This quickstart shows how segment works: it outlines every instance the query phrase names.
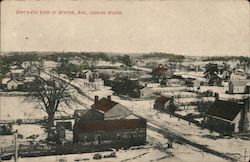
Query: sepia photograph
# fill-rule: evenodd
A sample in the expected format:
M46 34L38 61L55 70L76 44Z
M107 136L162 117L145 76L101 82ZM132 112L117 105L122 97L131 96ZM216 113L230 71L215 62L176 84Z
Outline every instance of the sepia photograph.
M1 0L0 5L1 20L0 44L0 162L147 162L250 162L250 4L248 0L117 0Z

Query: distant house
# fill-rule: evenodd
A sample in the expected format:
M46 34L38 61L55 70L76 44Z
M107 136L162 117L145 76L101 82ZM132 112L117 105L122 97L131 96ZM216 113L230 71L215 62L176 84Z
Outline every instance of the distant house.
M140 96L141 98L145 98L152 97L153 93L152 88L148 87L143 87L145 88L140 89Z
M155 100L154 107L154 109L164 111L170 112L174 112L175 108L174 103L174 99L173 97L169 98L171 97L161 96L159 97Z
M23 82L19 81L15 79L12 79L8 81L7 84L7 89L10 90L18 90L22 88Z
M32 77L25 77L21 79L5 78L3 78L1 84L3 89L8 90L24 90L24 91L28 89L30 85L34 80L36 78Z
M87 146L100 146L121 147L145 144L146 140L146 120L135 115L128 109L122 105L118 103L111 100L111 96L108 96L108 98L103 98L99 100L97 96L95 96L95 102L90 109L81 111L79 110L75 112L75 124L73 130L73 141L76 143L80 143Z
M89 78L93 77L93 75L91 71L89 70L84 70L82 73L82 78L85 79L91 79Z
M185 81L181 79L167 79L165 83L165 86L170 87L175 87L184 86L185 85ZM161 82L161 84L162 86L164 82Z
M247 92L247 85L250 84L250 79L245 79L247 80L231 80L229 83L229 88L228 93L232 94L236 94L245 93Z
M16 79L20 79L24 77L24 69L12 69L11 68L10 73L11 78Z
M196 81L198 81L201 87L202 86L207 86L209 83L209 79L203 78L196 78L195 82Z
M249 105L250 101L249 98L244 101L245 102L227 101L217 99L211 106L207 112L205 113L204 122L206 126L223 134L228 135L229 135L235 132L249 132L250 130L250 114L249 110L250 106Z

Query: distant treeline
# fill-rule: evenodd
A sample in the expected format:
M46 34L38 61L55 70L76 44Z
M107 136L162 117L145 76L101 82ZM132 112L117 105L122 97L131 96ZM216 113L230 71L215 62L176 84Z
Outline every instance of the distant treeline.
M201 59L204 61L233 61L238 60L242 62L249 62L250 64L250 57L242 56L210 56L212 57L208 57Z
M74 58L78 57L83 58L87 58L91 59L91 58L104 60L108 61L112 58L107 54L102 52L43 52L12 52L5 55L1 55L0 57L3 62L8 63L12 62L13 61L21 62L28 61L38 61L42 59L57 61L58 58Z
M12 52L14 53L10 53L5 55L0 55L0 59L2 63L7 64L11 63L12 62L17 62L32 61L38 61L39 59L39 55L37 53L29 52Z
M149 58L160 58L160 59L164 58L169 60L170 61L177 62L181 62L186 58L184 57L186 56L173 54L161 52L152 52L154 53L144 54L140 57L142 58L146 58L144 59Z

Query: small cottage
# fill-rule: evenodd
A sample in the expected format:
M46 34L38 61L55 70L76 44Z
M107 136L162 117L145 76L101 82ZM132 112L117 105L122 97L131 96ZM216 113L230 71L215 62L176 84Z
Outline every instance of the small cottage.
M243 80L231 80L229 83L229 88L228 93L231 94L241 94L246 93L247 89L247 85L250 84L250 79L247 79Z
M172 97L161 96L159 97L155 100L154 107L154 109L164 111L170 112L174 112L175 111L174 98Z
M7 84L7 89L10 90L18 90L22 88L23 82L19 81L15 79L12 79L8 81Z

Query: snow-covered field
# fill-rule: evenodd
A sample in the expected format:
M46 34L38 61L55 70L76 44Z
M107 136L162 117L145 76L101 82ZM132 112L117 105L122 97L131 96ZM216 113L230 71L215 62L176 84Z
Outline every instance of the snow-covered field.
M18 134L22 135L23 137L21 140L19 137L18 142L20 144L28 144L34 140L28 137L32 137L30 136L36 137L35 141L44 140L45 140L46 136L46 134L43 127L40 125L30 124L27 124L23 125L13 125L13 130L18 131ZM14 146L14 136L12 135L6 135L4 136L0 136L0 147L13 146Z
M37 107L37 105L31 102L26 102L24 99L26 98L19 96L11 96L5 97L1 96L0 99L1 100L0 105L0 112L1 110L0 116L0 120L7 120L26 119L40 119L44 118L47 114L41 109ZM73 106L72 104L72 109L70 108L65 107L65 105L62 105L58 108L64 110L68 113L67 114L63 112L57 113L56 116L66 115L70 114L71 115L73 114L75 109L81 109L85 107L87 107L86 106L78 104L74 104ZM82 101L82 99L83 98L79 97L79 100Z

